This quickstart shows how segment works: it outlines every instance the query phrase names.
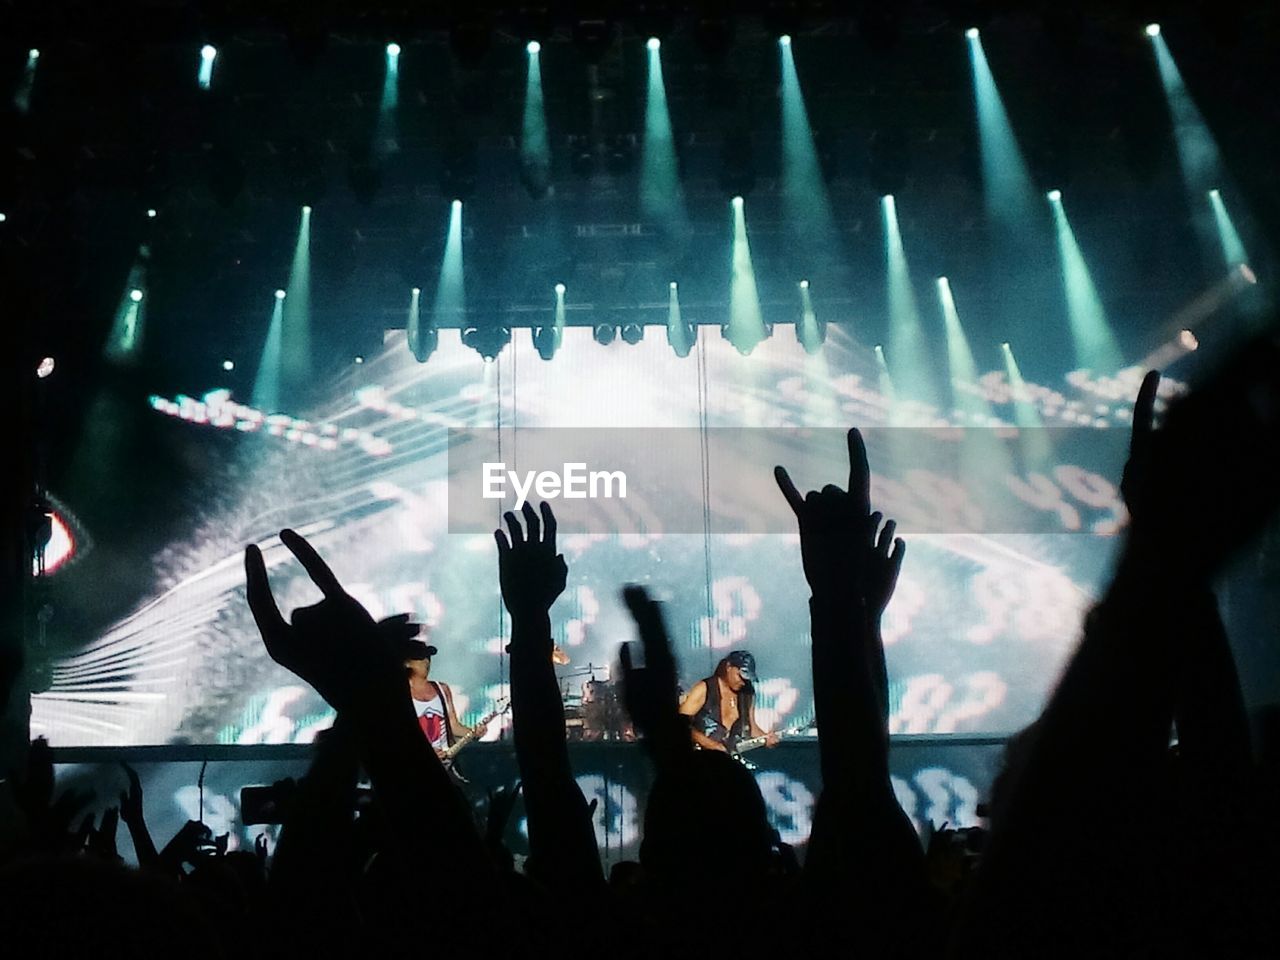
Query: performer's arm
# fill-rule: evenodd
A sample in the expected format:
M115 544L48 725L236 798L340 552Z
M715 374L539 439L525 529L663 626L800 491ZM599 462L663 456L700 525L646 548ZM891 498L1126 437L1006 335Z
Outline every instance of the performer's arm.
M440 683L444 696L447 718L453 738L457 739L471 734L472 728L462 724L456 714L452 689L446 684ZM477 736L482 735L478 732Z
M705 681L700 681L692 687L679 706L679 712L682 716L693 717L705 706L707 695L707 686ZM703 749L727 752L727 746L709 737L692 726L690 730L693 743Z
M777 734L765 730L757 723L755 705L753 700L749 712L749 728L751 737L767 737L766 745L771 747L780 742L781 736Z

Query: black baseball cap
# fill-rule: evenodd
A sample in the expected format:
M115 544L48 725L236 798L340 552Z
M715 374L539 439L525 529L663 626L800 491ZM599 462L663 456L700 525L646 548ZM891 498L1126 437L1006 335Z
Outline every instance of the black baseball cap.
M756 671L756 661L752 654L746 651L732 651L726 658L728 664L738 668L744 680L754 683L757 678Z
M428 644L423 641L414 639L406 641L404 649L404 659L409 660L418 660L427 659L433 657L439 650L433 645Z

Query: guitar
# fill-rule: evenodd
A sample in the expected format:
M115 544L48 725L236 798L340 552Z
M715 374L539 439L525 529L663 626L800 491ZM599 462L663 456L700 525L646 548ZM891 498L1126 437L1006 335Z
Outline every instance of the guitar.
M509 698L501 698L495 705L494 709L485 715L473 726L472 730L457 739L450 745L442 751L441 761L447 769L451 769L458 753L476 739L476 735L473 731L475 727L485 726L492 721L506 712L510 704Z
M730 754L736 757L766 745L770 734L749 738L731 739L725 742ZM783 731L778 731L777 735L780 740L796 736L808 730L813 725L810 723Z

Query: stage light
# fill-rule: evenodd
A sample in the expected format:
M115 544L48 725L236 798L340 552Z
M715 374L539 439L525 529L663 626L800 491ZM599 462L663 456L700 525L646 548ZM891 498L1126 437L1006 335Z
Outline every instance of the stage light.
M659 50L661 44L659 38L655 37L648 38L647 45L648 50L655 51Z
M660 229L672 239L687 236L687 212L680 175L679 162L667 99L658 39L653 37L648 43L644 133L641 145L640 203L642 216L650 222L660 225Z
M36 372L38 379L45 379L53 373L55 368L55 360L51 357L44 357L38 365Z
M565 284L561 283L557 283L554 288L555 292L559 296L563 296L566 292L566 288Z
M420 288L415 287L410 290L413 296L419 296L421 292Z
M644 328L642 324L636 323L630 323L623 325L621 331L621 336L624 342L630 345L634 345L638 343L643 339L644 333Z
M802 279L799 284L800 289L805 290L809 290L809 281L806 279Z
M742 207L744 202L743 197L739 196L734 196L732 199L733 206L740 208Z
M593 333L593 338L602 345L608 345L612 343L617 333L617 329L614 324L606 322L600 322L595 325Z
M148 209L146 212L146 216L150 219L155 219L157 216L157 211L154 209Z
M1192 331L1188 329L1184 329L1179 334L1179 344L1189 351L1195 351L1199 345L1198 340L1195 336Z
M29 60L36 61L40 58L40 51L35 48L31 48L28 53Z
M1007 342L1002 342L1001 345L1002 350L1006 351L1010 351L1010 344Z
M275 292L275 299L281 301L285 299L286 295L286 291L283 289L277 289Z
M536 55L540 53L541 47L539 41L531 41L526 45L527 52L531 55Z
M222 361L222 369L227 372L231 372L235 369L235 365L233 361L229 359Z
M1088 266L1070 223L1064 204L1058 200L1051 205L1057 239L1062 283L1077 368L1087 369L1101 375L1110 375L1122 366L1123 356L1112 332L1105 308L1094 283Z
M198 85L203 91L211 88L214 64L217 56L217 51L214 46L206 44L201 51L201 60L198 72Z
M779 44L785 47L790 46L791 42L791 36L784 34L779 37Z
M7 215L3 213L0 213L0 223L3 223L7 221Z
M460 212L462 208L463 204L461 199L454 199L452 202L452 210L455 212Z
M1145 31L1146 35L1153 38L1159 36L1161 32L1161 28L1159 24L1155 23L1151 23L1146 26Z
M1239 273L1246 283L1253 285L1257 284L1257 277L1253 270L1246 264L1239 264Z
M966 39L975 40L979 38L979 29L975 27L970 27L965 32Z
M520 169L521 181L532 198L539 201L551 192L552 159L542 82L540 59L536 55L539 44L533 41L529 46L530 54L527 65L520 148Z
M139 289L133 289L130 293L130 300L135 303L140 303L143 299L143 291Z
M1056 189L1049 190L1046 195L1049 201L1055 203L1060 202L1062 198L1062 194L1060 190Z
M672 291L678 290L678 285L676 281L671 281L668 288Z
M364 362L364 357L361 355L356 355L354 358L354 363L361 366Z
M1248 257L1241 237L1232 220L1218 189L1208 190L1208 196L1212 210L1222 255L1229 269L1247 262Z
M399 44L392 42L387 45L386 52L389 57L395 58L399 56L401 52L401 48Z
M308 205L304 205L301 209L303 214L309 216L312 211L312 207Z

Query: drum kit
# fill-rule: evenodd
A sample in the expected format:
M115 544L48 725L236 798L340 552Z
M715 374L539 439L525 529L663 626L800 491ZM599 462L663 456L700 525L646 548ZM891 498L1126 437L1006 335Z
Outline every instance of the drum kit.
M624 707L620 680L610 680L610 669L606 666L588 664L560 674L567 737L571 742L635 741L636 734Z

